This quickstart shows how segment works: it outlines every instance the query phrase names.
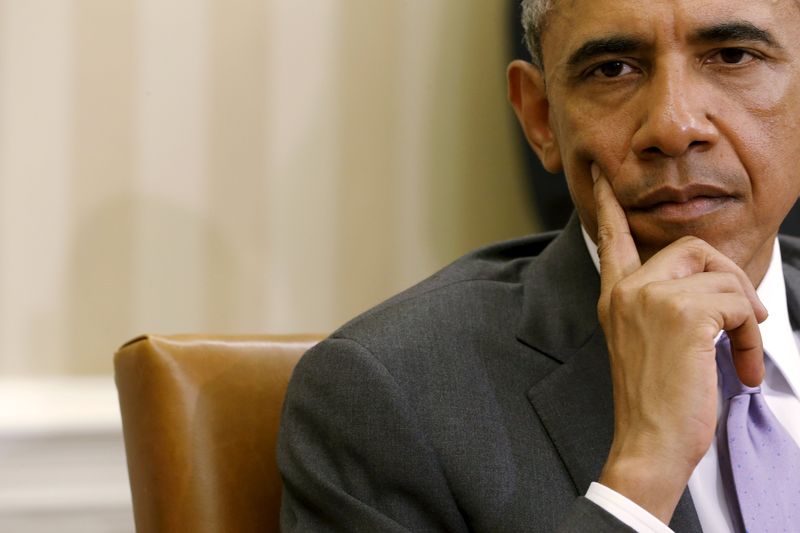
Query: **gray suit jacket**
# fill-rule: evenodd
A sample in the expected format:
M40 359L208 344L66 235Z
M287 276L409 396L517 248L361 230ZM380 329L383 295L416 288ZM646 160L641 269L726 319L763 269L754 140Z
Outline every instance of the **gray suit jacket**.
M613 437L613 409L609 366L604 337L595 315L600 280L584 245L575 216L562 233L534 236L486 247L468 255L427 280L350 322L304 356L294 372L285 403L277 457L284 482L282 531L417 532L629 531L622 523L581 496L599 476ZM782 241L791 313L795 317L800 285L800 245ZM670 526L678 532L701 530L688 490L682 497Z

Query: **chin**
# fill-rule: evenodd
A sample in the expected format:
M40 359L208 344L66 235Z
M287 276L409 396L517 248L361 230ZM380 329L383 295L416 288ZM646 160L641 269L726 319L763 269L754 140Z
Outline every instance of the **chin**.
M720 228L714 228L714 231L702 231L709 228L697 227L690 228L678 228L666 231L662 230L657 232L638 232L632 229L632 233L642 262L646 261L663 249L683 237L695 237L704 241L739 264L736 258L742 255L736 252L741 251L742 245L739 241L732 242L730 236L736 236L735 229L728 232L720 232Z

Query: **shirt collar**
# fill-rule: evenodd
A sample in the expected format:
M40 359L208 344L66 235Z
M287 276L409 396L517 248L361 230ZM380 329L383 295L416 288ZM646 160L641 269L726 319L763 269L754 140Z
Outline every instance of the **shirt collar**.
M778 368L793 390L796 396L800 397L800 353L798 349L797 340L790 321L786 296L786 288L783 273L781 254L778 239L775 239L771 261L763 280L757 289L758 296L766 307L769 313L767 320L760 324L760 329L764 348L767 355Z

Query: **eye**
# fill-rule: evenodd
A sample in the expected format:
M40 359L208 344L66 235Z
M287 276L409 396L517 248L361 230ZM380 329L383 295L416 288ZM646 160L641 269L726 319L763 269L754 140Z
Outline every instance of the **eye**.
M735 64L741 62L745 55L744 51L740 49L727 49L720 51L719 55L721 60L726 63Z
M622 61L612 61L601 64L590 71L591 76L603 78L616 78L633 72L633 67Z
M708 58L708 62L713 63L733 65L743 65L757 59L755 54L740 48L726 48L718 51Z

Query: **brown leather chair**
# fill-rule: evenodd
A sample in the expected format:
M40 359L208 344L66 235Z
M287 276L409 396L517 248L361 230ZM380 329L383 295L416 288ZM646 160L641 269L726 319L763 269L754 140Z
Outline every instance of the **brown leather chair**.
M283 399L292 369L301 355L323 337L319 336L147 336L136 338L121 347L115 356L115 377L119 396L137 532L278 532L281 484L275 460L275 444Z

